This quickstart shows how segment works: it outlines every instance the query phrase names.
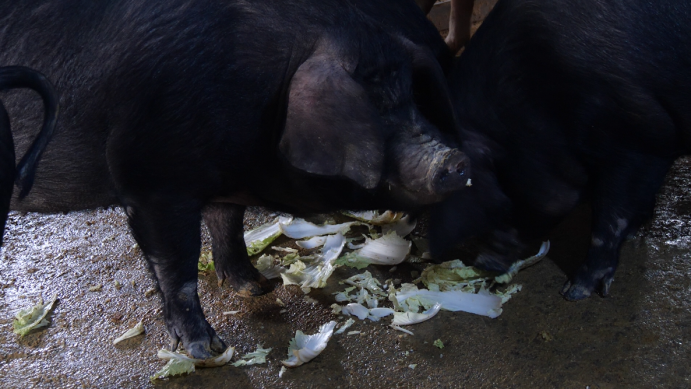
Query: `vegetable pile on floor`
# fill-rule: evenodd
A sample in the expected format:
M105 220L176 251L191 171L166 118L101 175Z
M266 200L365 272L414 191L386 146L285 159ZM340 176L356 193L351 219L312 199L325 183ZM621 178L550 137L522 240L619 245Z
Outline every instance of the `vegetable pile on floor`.
M338 282L347 286L343 291L334 293L333 313L350 317L334 332L338 322L333 321L323 324L314 335L306 335L298 329L288 348L288 359L283 361L279 378L287 371L285 367L294 368L310 361L323 351L334 334L343 334L355 321L352 317L362 320L377 321L392 315L391 328L413 335L411 331L402 327L430 320L442 310L467 312L494 318L502 314L502 305L521 289L521 285L514 284L500 290L496 286L509 283L518 271L541 260L549 251L549 242L544 242L537 255L515 263L506 274L496 274L465 265L459 259L436 265L428 265L412 283L404 283L397 288L394 280L378 281L368 270ZM418 263L430 258L429 253L423 251L419 257L411 255L412 241L405 238L415 229L416 224L405 214L389 211L384 212L369 211L365 212L343 212L347 216L357 220L345 223L317 225L301 219L280 216L272 222L245 233L244 237L249 256L260 255L255 266L268 279L282 278L284 285L299 285L306 295L314 288L324 288L335 269L341 266L363 269L369 266L395 266L407 260ZM229 354L225 354L224 362L199 361L174 353L160 351L158 356L170 360L164 368L151 379L192 372L196 366L224 366L232 356L232 349ZM264 349L258 346L256 351L246 355L232 365L237 367L265 362L270 349ZM272 246L273 254L262 253L281 235L291 238L299 249ZM350 229L359 226L365 226L369 233L359 236ZM202 262L207 266L214 264L206 253ZM440 348L444 346L439 339L434 345Z

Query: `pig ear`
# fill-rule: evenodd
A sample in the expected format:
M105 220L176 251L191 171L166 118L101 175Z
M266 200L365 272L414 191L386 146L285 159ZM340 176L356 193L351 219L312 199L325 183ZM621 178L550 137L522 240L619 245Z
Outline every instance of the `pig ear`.
M280 140L279 149L292 166L309 173L326 176L341 176L351 179L363 187L370 189L376 187L380 179L384 161L384 147L379 116L370 102L363 88L355 82L341 65L327 55L314 55L300 66L291 81L288 94L287 113L284 132Z
M446 78L438 61L429 48L416 44L405 38L399 36L399 40L406 49L411 57L413 70L413 90L414 98L423 116L443 132L454 135L458 135L457 120Z

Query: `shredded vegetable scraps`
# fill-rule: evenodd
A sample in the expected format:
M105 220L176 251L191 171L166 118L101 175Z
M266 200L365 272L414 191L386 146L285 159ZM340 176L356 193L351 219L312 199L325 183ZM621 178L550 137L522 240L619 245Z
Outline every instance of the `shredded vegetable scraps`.
M46 326L49 324L47 317L57 300L57 293L51 299L51 300L44 304L41 297L38 304L30 308L20 310L16 315L13 324L13 332L23 337L24 336L34 329Z
M177 375L193 373L197 367L209 368L222 366L228 363L234 354L234 348L229 346L220 356L210 358L203 360L191 358L183 354L163 349L159 350L157 356L162 359L168 360L168 363L160 370L150 377L151 381Z
M128 330L121 336L117 338L113 341L113 344L116 344L122 341L145 333L144 329L142 320L141 322L140 320L134 327Z
M286 224L290 223L293 219L292 217L278 217L273 222L265 224L245 233L244 239L249 257L250 256L257 254L262 251L277 238L283 233L280 227L281 223Z
M241 357L242 358L231 365L236 367L249 365L260 364L266 363L266 356L271 352L272 348L268 348L266 349L262 348L262 346L258 344L256 350Z
M336 324L335 320L320 326L318 333L311 335L306 335L299 330L296 332L296 336L291 340L288 351L289 359L282 361L283 365L289 367L296 367L308 362L320 354L326 347L333 333Z

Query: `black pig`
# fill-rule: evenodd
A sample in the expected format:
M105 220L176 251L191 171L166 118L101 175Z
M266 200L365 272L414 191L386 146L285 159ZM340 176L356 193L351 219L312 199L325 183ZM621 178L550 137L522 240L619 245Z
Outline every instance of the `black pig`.
M26 88L31 89L38 93L44 102L44 121L40 131L31 145L18 164L15 165L15 153L9 118L4 106L0 101L0 247L2 244L5 225L15 183L19 187L20 191L17 197L22 200L32 187L36 168L39 160L53 134L57 119L58 107L58 97L52 85L45 76L29 68L17 66L0 67L0 90L19 88Z
M249 263L242 238L242 217L247 204L261 204L285 211L326 211L339 209L412 208L437 201L466 184L468 172L467 159L448 138L458 129L441 65L450 63L450 56L440 36L412 1L326 0L303 1L175 0L162 2L139 0L28 0L1 5L0 58L1 64L24 63L45 72L62 92L64 112L53 141L46 150L33 192L23 201L14 203L15 209L49 212L82 209L118 203L124 207L133 233L146 256L162 292L165 320L175 350L180 339L190 355L201 359L226 347L204 318L197 294L197 272L202 214L211 230L217 274L245 294L261 294L264 279ZM7 105L19 118L13 126L19 151L26 147L27 124L33 123L31 104L24 95L14 95Z
M620 245L652 214L656 193L675 158L689 153L691 130L691 3L671 0L644 1L564 0L500 0L468 45L451 74L451 88L462 129L460 133L473 168L472 187L452 197L434 212L437 223L433 223L432 247L439 257L456 242L472 236L489 243L476 261L488 269L505 270L516 258L522 242L545 234L581 202L590 201L593 210L592 243L586 260L561 291L568 300L583 299L595 291L607 296L618 261Z

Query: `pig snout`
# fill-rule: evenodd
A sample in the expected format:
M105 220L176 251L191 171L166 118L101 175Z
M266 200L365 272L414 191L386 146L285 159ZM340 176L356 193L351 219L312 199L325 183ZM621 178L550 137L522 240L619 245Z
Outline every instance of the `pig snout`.
M465 187L469 182L469 175L470 165L467 156L463 153L454 149L449 149L444 151L436 153L428 175L431 179L429 182L429 188L430 192L442 196Z
M413 138L418 140L424 138L418 143L411 144L407 147L400 147L401 151L396 160L398 164L397 186L401 196L407 196L411 202L418 204L429 204L441 201L453 192L461 190L467 185L470 174L470 161L466 154L457 149L446 146L429 136Z

